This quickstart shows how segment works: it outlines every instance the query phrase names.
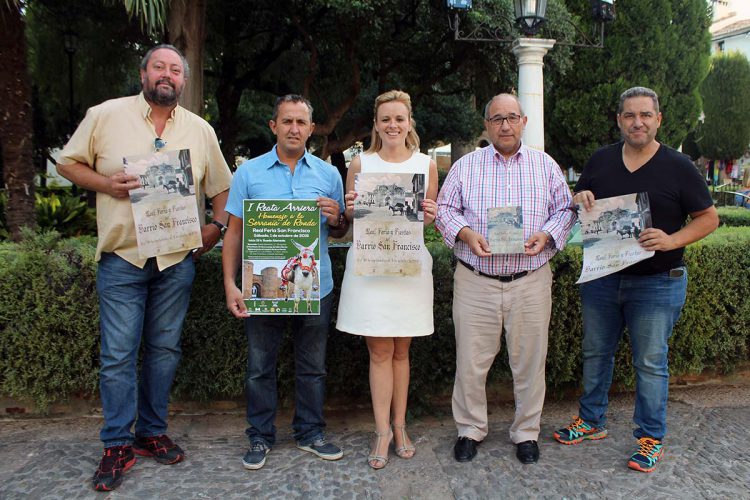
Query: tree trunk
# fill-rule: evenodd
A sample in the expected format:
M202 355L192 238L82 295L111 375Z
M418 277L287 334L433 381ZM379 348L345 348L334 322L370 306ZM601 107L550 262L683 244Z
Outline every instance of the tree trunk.
M239 91L230 84L225 84L221 83L217 89L216 97L219 111L218 116L217 129L221 131L221 141L220 146L225 160L232 170L234 170L235 162L235 152L237 147L239 132L238 120L237 116L241 97L241 91Z
M338 171L342 179L343 184L346 185L346 180L348 168L347 167L345 157L343 152L335 152L330 155L331 163Z
M11 238L16 241L20 239L20 230L22 226L36 227L34 204L34 176L35 172L32 153L33 132L30 79L27 71L26 48L23 19L17 7L6 8L0 5L5 10L0 17L0 65L4 68L0 72L0 148L2 156L4 186L7 192L6 221Z
M203 95L203 53L206 31L205 26L206 6L207 0L170 0L167 25L169 41L184 53L190 68L190 77L180 99L180 104L187 109L202 117L204 108Z
M471 142L461 142L455 141L451 143L451 166L462 157L470 152L474 150L474 144Z
M219 76L219 82L217 86L215 95L218 111L217 129L220 140L220 146L226 162L234 170L235 159L234 157L237 145L239 133L238 112L243 90L236 86L238 64L236 59L234 42L230 41L225 47Z

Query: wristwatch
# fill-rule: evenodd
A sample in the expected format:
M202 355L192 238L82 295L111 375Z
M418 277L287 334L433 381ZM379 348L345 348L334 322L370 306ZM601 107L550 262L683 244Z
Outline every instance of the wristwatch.
M220 222L216 220L212 220L209 224L212 224L219 228L221 236L223 237L223 234L224 236L226 230L226 226Z
M347 221L343 212L339 214L339 218L336 225L331 225L329 222L329 227L332 228L338 228L343 227L341 226L347 222Z

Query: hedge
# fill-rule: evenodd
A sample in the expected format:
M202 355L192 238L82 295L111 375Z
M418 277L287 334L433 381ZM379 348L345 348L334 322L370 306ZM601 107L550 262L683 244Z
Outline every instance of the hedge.
M99 339L93 239L63 239L54 232L41 235L28 235L22 243L0 243L0 394L33 401L42 412L50 403L74 396L93 396L97 392ZM729 373L740 361L747 360L750 341L750 228L722 227L705 239L687 248L686 255L690 275L687 304L671 338L670 368L673 375L699 372L707 368ZM183 355L174 386L174 397L184 400L208 400L242 397L247 347L241 323L226 311L222 285L220 255L216 250L201 258L183 334ZM434 258L435 334L413 340L411 396L414 407L426 407L432 398L450 395L455 367L455 348L451 312L452 278L451 253L440 241L429 245ZM569 247L553 259L553 302L546 376L551 391L577 384L580 377L581 308L575 282L581 270L581 248ZM366 400L368 393L368 353L363 338L338 332L331 326L328 348L328 394L336 398ZM292 346L288 334L279 357L279 388L281 396L289 400L293 390ZM632 384L633 377L627 345L618 352L615 377L617 383ZM490 374L490 381L504 381L510 378L506 355L499 356ZM341 283L346 249L333 249L334 282Z
M717 207L720 219L720 225L734 227L739 227L750 226L750 209L739 207L725 206L723 207Z

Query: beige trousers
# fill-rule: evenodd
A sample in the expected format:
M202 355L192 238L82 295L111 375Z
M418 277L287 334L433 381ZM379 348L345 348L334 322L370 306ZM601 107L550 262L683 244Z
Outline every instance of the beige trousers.
M475 274L459 263L454 274L453 317L455 328L457 364L452 403L453 414L459 435L482 441L488 433L487 399L485 386L488 372L502 345L502 334L504 330L513 382L516 409L514 421L510 429L510 439L515 443L538 439L540 420L545 394L545 366L551 305L552 274L548 264L513 282L505 283Z

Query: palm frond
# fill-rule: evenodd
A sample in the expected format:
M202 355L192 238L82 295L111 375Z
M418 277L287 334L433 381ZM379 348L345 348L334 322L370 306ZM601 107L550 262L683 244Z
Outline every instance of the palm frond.
M121 2L130 16L139 18L141 29L152 34L158 34L164 31L166 20L166 13L169 0L107 0L108 3L112 4ZM5 0L6 2L13 0Z

